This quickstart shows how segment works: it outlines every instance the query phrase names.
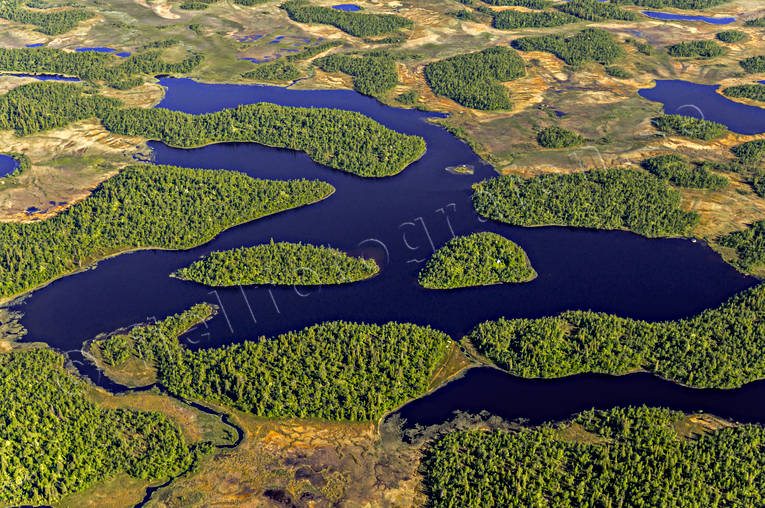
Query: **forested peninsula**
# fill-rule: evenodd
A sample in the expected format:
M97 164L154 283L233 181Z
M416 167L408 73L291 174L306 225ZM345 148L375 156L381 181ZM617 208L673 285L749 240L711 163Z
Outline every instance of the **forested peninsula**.
M196 262L175 272L172 276L214 287L221 287L258 284L275 285L328 285L350 283L370 278L379 272L379 268L374 260L357 257L352 257L337 249L307 244L284 242L272 242L267 244L213 252Z
M200 170L161 166L142 165L130 167L100 185L89 197L47 220L28 223L0 222L0 297L13 296L87 266L97 260L128 250L143 248L186 249L208 241L227 228L277 212L319 201L329 196L334 190L328 183L302 180L282 181L256 180L238 172L221 170Z

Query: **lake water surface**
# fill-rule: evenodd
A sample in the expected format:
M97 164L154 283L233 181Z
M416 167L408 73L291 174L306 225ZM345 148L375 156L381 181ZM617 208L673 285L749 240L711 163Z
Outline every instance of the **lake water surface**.
M18 168L19 164L14 158L4 154L0 154L0 178L7 176Z
M643 14L650 17L663 20L701 21L706 23L720 25L733 23L736 21L734 17L713 17L697 15L689 15L668 13L664 12L642 11Z

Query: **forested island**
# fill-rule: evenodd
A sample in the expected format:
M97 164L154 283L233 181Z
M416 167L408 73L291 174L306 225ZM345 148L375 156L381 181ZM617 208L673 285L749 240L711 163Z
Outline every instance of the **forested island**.
M699 219L698 214L680 209L681 195L663 180L644 172L626 169L610 169L567 174L546 174L527 179L512 174L486 180L473 186L473 203L478 213L485 217L514 225L527 226L557 225L603 229L626 229L648 237L687 235Z
M329 167L366 177L381 177L397 174L425 154L425 143L422 138L398 133L359 113L337 109L288 107L267 103L257 103L207 114L195 115L159 108L148 109L138 108L111 110L103 119L104 127L117 134L150 138L177 147L191 148L219 142L253 142L265 145L304 151L315 161Z
M754 100L760 102L765 102L765 85L758 83L754 84L750 84L728 87L723 90L723 94L729 97L738 98L744 98Z
M376 421L386 412L427 391L431 378L446 359L451 342L448 336L429 327L396 323L380 325L337 321L323 323L275 337L243 342L213 349L189 350L178 343L177 336L183 327L176 324L192 322L205 312L206 304L187 311L191 316L177 315L157 324L134 328L127 335L117 336L95 344L101 350L108 350L117 367L133 354L156 367L158 381L170 392L180 397L207 401L268 418L320 418L329 420Z
M205 243L227 228L274 213L319 201L329 196L335 190L325 182L300 180L284 181L256 180L238 172L221 170L200 170L161 166L142 165L130 167L100 185L89 197L47 220L29 223L0 222L0 297L10 297L87 266L95 261L120 252L142 248L184 249Z
M673 57L692 58L714 58L725 54L727 50L712 40L700 40L702 41L681 42L667 47L668 54Z
M505 87L500 83L523 77L526 73L524 61L515 50L501 46L496 46L482 51L459 55L428 64L425 68L425 78L435 94L445 96L466 107L483 110L491 110L510 109L512 106Z
M765 460L761 451L765 430L761 425L719 424L711 429L696 425L698 434L689 434L683 429L694 425L694 418L663 408L627 407L604 411L592 410L579 413L569 422L513 431L464 430L450 433L438 439L426 450L422 469L431 507L477 507L488 506L523 507L544 505L557 506L759 506L765 501L761 487L765 480Z
M190 445L185 442L177 425L163 414L120 409L103 409L88 397L89 386L64 367L64 356L44 347L22 351L0 353L0 376L3 380L0 390L0 438L3 444L0 454L0 475L5 485L0 491L0 500L4 505L47 504L59 502L63 496L81 491L94 484L124 473L134 478L156 480L177 475L190 469L201 456L213 449L209 443Z
M513 242L499 235L488 232L484 232L454 238L438 249L417 276L421 286L431 289L448 289L505 283L525 282L533 279L537 275L523 249Z
M517 376L551 378L591 372L618 375L644 370L685 385L702 388L734 388L765 377L765 283L733 296L718 308L707 310L691 318L661 322L648 322L617 317L609 314L584 311L569 311L556 316L537 319L501 319L480 324L468 335L475 348L500 367Z
M370 278L379 272L379 268L375 260L356 257L352 257L337 249L300 243L281 242L275 243L272 239L271 243L222 251L215 251L196 262L175 272L172 276L210 286L220 287L258 284L275 285L326 285L350 283Z
M499 29L512 30L520 28L545 27L555 27L579 21L576 17L570 15L563 12L555 11L531 11L503 10L493 13L493 26Z

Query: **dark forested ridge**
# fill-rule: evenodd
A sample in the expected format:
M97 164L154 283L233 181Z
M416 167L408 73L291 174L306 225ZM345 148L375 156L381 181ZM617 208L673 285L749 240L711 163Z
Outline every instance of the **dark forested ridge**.
M741 164L757 165L765 161L765 139L755 140L746 142L736 146L731 149L732 153L737 156Z
M738 257L736 264L745 270L750 270L765 265L765 221L760 220L754 223L748 228L744 230L731 233L718 239L718 243L723 246L735 249Z
M23 0L0 0L0 18L23 24L35 26L37 31L50 35L59 35L67 32L72 29L80 22L95 17L95 12L79 8L49 9L43 10L29 9Z
M422 138L398 133L357 112L323 108L286 107L268 103L258 103L201 115L192 115L181 112L155 108L151 109L136 108L111 111L103 120L105 127L114 133L131 136L139 136L160 141L175 146L187 148L219 142L251 142L306 152L314 161L336 169L367 177L379 177L397 174L425 153L425 143Z
M390 323L379 325L335 321L319 324L294 332L213 349L191 351L179 345L176 339L181 326L173 325L170 330L163 323L132 329L127 339L119 338L122 344L132 342L140 345L129 350L128 355L146 351L150 360L157 368L158 379L170 392L182 397L209 401L265 417L290 418L316 417L330 420L375 421L388 411L425 392L437 368L445 361L450 342L448 336L431 328L408 324ZM170 318L174 322L190 323L209 312L199 306L191 310L193 316L189 319L183 315ZM118 345L112 349L123 350L127 347Z
M473 202L478 213L485 217L514 225L527 226L557 225L606 229L626 229L648 237L687 235L698 220L698 214L680 209L681 195L664 181L644 172L625 169L609 169L570 174L547 174L527 179L512 175L489 179L474 185Z
M580 21L579 19L563 12L553 10L549 11L526 11L505 10L492 13L493 17L493 27L500 29L511 30L521 28L548 27L555 27Z
M639 370L646 370L676 382L699 388L736 388L765 376L765 284L761 284L733 297L717 308L704 311L695 317L673 321L651 323L587 311L569 311L556 316L537 319L501 319L480 324L469 335L478 350L503 369L517 376L551 378L591 372L619 375Z
M672 153L657 156L644 160L642 164L644 168L659 177L667 180L674 185L682 187L716 190L726 187L729 182L727 178L713 173L705 166L693 163L685 157L681 155Z
M0 97L0 130L13 129L17 135L21 136L64 126L76 121L105 115L107 111L121 105L120 101L93 93L88 93L83 86L75 84L48 82L36 82L16 87Z
M394 88L398 83L398 74L395 61L388 52L377 52L356 56L333 54L316 60L314 63L325 72L341 72L353 76L354 89L360 93L372 96L378 96Z
M701 41L682 42L668 46L667 49L669 55L674 57L697 58L711 58L723 55L727 52L725 49L713 40L699 40Z
M746 33L739 30L727 30L719 32L714 36L721 41L730 44L734 43L741 42L748 39Z
M425 76L429 85L437 95L445 96L464 106L476 109L487 110L510 109L512 105L508 97L506 88L499 82L509 81L524 76L526 72L523 60L515 50L501 46L497 46L478 52L459 55L428 64L425 68Z
M0 297L6 297L17 294L76 270L114 253L132 249L152 247L171 249L185 249L204 243L229 227L267 215L324 199L333 192L333 188L324 182L303 180L283 181L256 180L234 171L185 169L168 166L135 166L127 169L102 184L86 199L50 219L29 223L0 222Z
M617 4L634 5L642 7L659 8L695 9L704 9L720 5L731 1L729 0L610 0Z
M273 239L269 244L213 252L187 267L179 269L174 275L179 278L217 287L259 284L276 285L315 285L351 283L372 277L380 270L374 260L352 257L337 249L307 244L283 242L274 243Z
M736 98L745 98L761 102L765 102L765 85L758 83L754 84L750 84L728 87L722 91L725 96Z
M349 34L358 37L373 37L393 33L402 28L410 27L413 23L408 19L394 14L370 14L358 12L350 12L337 10L329 7L315 6L304 0L291 0L279 6L286 11L292 20L302 23L316 23L332 25Z
M595 0L571 0L567 2L556 6L559 11L572 15L585 20L592 21L616 20L633 21L637 20L637 16L634 12L623 9L614 3L602 2Z
M161 414L128 410L101 409L88 399L86 384L64 369L64 357L48 349L40 349L0 354L0 439L4 445L0 448L0 477L4 485L0 492L0 502L5 505L42 504L56 503L65 495L81 491L93 484L123 472L135 478L154 480L176 475L189 469L201 454L211 449L209 444L189 446L185 443L178 427Z
M569 37L555 34L520 38L513 41L513 46L522 51L546 51L554 54L569 65L580 65L592 61L606 64L610 64L624 56L624 51L607 31L594 28L589 28Z
M761 506L765 501L762 486L765 482L765 457L762 453L765 429L758 425L723 426L692 436L684 435L679 431L690 419L681 413L660 408L628 407L599 411L591 410L576 415L570 423L513 431L497 430L493 431L473 430L452 432L435 441L425 452L422 469L427 494L433 507L469 507L500 506L508 508L538 506L574 507L645 506Z
M652 119L653 125L659 130L668 134L673 134L706 141L710 141L721 137L727 134L728 128L722 124L689 116L679 115L666 115L666 114Z
M536 277L536 273L532 267L524 250L511 241L499 235L488 232L483 232L454 238L438 249L420 272L418 278L421 286L431 289L447 289L504 283L514 283L528 281Z

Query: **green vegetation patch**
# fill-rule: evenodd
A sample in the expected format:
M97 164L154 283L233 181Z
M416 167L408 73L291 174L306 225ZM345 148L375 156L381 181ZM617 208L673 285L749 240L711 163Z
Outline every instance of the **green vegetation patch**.
M692 318L652 323L586 311L568 311L557 316L538 319L503 319L479 324L469 336L478 350L511 374L526 377L554 378L583 373L601 373L620 375L640 370L646 370L676 382L699 388L736 388L765 376L765 283L732 297L718 308L707 310Z
M484 3L495 6L519 6L528 8L541 10L549 7L553 4L548 0L482 0Z
M726 49L712 40L699 40L701 41L682 42L668 46L667 49L669 55L674 57L693 58L711 58L721 56L726 53Z
M271 214L326 199L334 189L324 182L300 180L284 181L256 180L238 172L219 170L199 170L160 166L141 165L128 168L100 185L89 197L48 220L29 223L0 222L0 296L6 297L20 293L86 266L94 261L118 252L140 248L187 249L206 242L227 228Z
M335 47L342 46L344 42L340 41L327 41L307 47L298 53L286 56L285 59L288 62L292 62L306 60Z
M765 27L765 17L760 17L762 18L758 18L747 20L744 24L744 26L751 27Z
M2 178L10 178L18 176L28 171L31 167L31 159L27 155L23 153L13 152L8 152L1 154L12 158L16 161L18 165L14 171L6 175Z
M765 102L765 85L757 83L758 84L751 84L735 86L726 88L722 91L725 96L736 98L744 98L762 102Z
M611 0L616 4L634 5L642 7L659 8L665 8L688 9L698 10L721 5L730 1L731 0Z
M533 279L537 275L523 249L511 241L499 235L488 232L484 232L454 238L438 249L418 275L420 285L430 289L446 289L507 283L525 282Z
M428 505L436 508L493 506L516 507L527 506L757 506L765 501L761 487L765 480L765 460L761 452L765 429L758 425L739 425L715 429L692 439L680 435L675 428L687 418L682 413L661 408L629 407L602 411L590 410L576 415L572 422L561 425L549 424L533 429L506 431L463 430L450 433L436 440L425 452L423 463L424 485L430 501ZM579 442L563 434L568 429L589 432L593 442Z
M494 28L509 30L521 28L544 27L555 27L580 21L576 17L557 11L526 11L504 10L493 13L493 24Z
M739 63L744 70L749 73L761 73L765 72L765 56L756 56L754 57L750 57L740 61Z
M755 140L753 141L746 142L736 146L731 149L732 153L738 157L740 163L743 164L757 165L765 161L765 140Z
M87 93L83 85L49 82L36 82L16 87L0 97L0 130L12 129L20 136L65 126L74 121L103 116L108 111L121 105L121 101L92 93Z
M681 115L663 115L652 119L653 125L659 130L668 134L681 136L704 141L710 141L724 136L728 133L728 128L722 124L689 116Z
M253 70L243 74L243 78L266 81L293 81L301 77L302 73L295 65L282 60L258 66Z
M620 79L629 79L634 77L632 73L620 66L613 65L605 68L606 72L609 76L614 77Z
M191 351L181 346L174 335L154 325L131 330L130 335L141 343L134 351L147 351L151 361L157 368L158 379L171 393L182 397L213 402L264 417L283 418L322 418L330 420L375 421L388 411L426 392L431 378L446 359L450 340L445 334L427 327L395 323L376 325L336 321L315 325L299 331L213 349Z
M685 211L680 208L681 195L665 181L643 172L625 169L611 169L567 174L547 174L527 179L512 174L486 180L473 186L473 203L478 213L484 217L519 226L534 226L553 225L583 227L611 230L629 230L648 237L678 236L688 234L699 218L698 213Z
M111 111L103 120L105 127L116 134L143 137L160 141L174 146L187 148L222 142L253 142L265 145L304 151L315 161L332 168L367 177L381 177L397 174L425 153L425 143L422 138L398 133L359 113L335 109L286 107L268 103L258 103L201 115L197 115L157 108L148 109L138 108Z
M296 243L282 242L274 243L272 239L270 244L213 252L202 259L174 273L173 276L211 286L218 287L259 284L278 285L325 285L349 283L367 279L378 273L379 268L374 260L349 256L340 250L327 247Z
M623 9L612 3L601 2L597 0L569 0L571 1L555 6L560 11L588 21L596 21L615 20L634 21L638 19L637 15L634 12Z
M716 38L721 41L727 43L735 43L743 41L749 38L744 32L737 30L728 30L716 33Z
M303 0L291 0L279 6L285 10L292 20L302 23L315 23L332 25L349 34L358 37L373 37L393 33L400 29L409 27L414 23L410 20L397 15L387 14L372 14L342 11L327 7L314 6Z
M395 87L398 83L398 74L395 61L388 52L381 51L358 56L342 55L333 54L319 59L314 62L317 66L326 72L341 72L353 76L354 89L360 93L372 96L379 96Z
M735 249L738 257L736 264L745 270L750 270L765 265L765 221L757 221L745 230L731 233L718 239L718 243L723 246Z
M665 179L674 185L682 187L714 190L718 190L727 186L729 182L727 178L714 174L705 167L694 164L684 156L677 154L666 154L647 159L642 162L643 167L660 178Z
M428 64L425 68L425 76L429 85L437 95L445 96L466 107L484 110L493 110L510 109L512 105L508 97L506 88L499 82L509 81L524 76L526 72L523 60L517 52L507 47L497 46L473 53L459 55Z
M113 477L122 471L133 477L153 481L179 474L191 468L201 454L211 450L210 444L187 446L178 427L160 413L101 409L87 398L87 385L64 368L64 357L48 349L40 349L0 354L0 412L3 416L0 435L3 445L0 456L5 484L0 493L0 499L4 505L38 505L56 503L65 495L83 490L93 484Z
M609 65L624 56L624 51L607 31L594 28L588 28L570 37L555 34L540 36L519 38L512 42L515 48L524 51L544 51L552 53L569 65L579 65L589 62L597 62Z
M0 18L23 24L35 26L37 31L50 35L59 35L69 31L82 21L93 18L95 14L91 11L79 8L40 10L25 8L24 0L0 0Z
M556 126L550 126L543 129L538 133L537 140L542 147L549 148L566 148L578 146L584 142L584 138L577 132Z

